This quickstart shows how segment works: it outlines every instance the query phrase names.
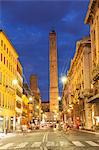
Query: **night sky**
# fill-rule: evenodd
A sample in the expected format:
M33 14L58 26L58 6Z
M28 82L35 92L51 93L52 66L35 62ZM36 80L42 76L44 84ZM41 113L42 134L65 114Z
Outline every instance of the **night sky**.
M10 1L0 0L0 28L3 29L8 36L11 41L16 49L19 55L19 58L23 67L24 74L29 85L29 78L30 74L37 74L39 81L39 87L41 91L41 96L43 100L43 101L48 100L49 73L49 33L51 30L55 30L57 33L58 60L58 66L59 78L60 78L62 74L66 73L69 68L71 60L73 57L75 52L76 46L76 41L81 39L83 39L81 38L89 35L89 26L84 24L84 18L85 18L88 6L89 0L62 0L55 1L49 0L44 1L46 0L41 1L35 0L24 0L18 1L12 0ZM60 95L62 90L62 85L59 79L59 83Z

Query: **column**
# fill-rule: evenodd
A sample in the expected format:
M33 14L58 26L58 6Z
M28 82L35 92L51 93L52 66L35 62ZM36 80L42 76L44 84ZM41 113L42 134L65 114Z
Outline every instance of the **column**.
M87 102L87 97L85 100L85 128L88 129L92 129L92 108L90 107L92 107L90 103Z

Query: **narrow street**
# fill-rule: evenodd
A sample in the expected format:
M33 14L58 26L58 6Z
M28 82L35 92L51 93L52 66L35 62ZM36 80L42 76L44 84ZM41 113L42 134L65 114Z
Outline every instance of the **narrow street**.
M31 133L26 133L26 135L21 134L17 135L14 137L12 137L0 140L0 150L8 149L13 150L15 149L22 150L20 149L25 150L67 150L98 150L99 148L99 135L89 134L90 133L85 133L78 131L71 131L68 133L64 133L63 131L59 131L45 130L47 131L42 130L38 130Z
M99 0L0 0L0 150L99 150Z

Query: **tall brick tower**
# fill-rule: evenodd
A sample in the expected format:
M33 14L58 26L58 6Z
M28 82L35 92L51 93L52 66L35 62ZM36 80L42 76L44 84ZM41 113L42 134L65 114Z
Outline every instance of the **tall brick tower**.
M38 79L37 75L33 74L30 76L30 87L31 91L35 94L37 94L38 84Z
M49 35L50 44L49 49L50 47L50 63L49 61L50 65L49 64L50 68L50 89L49 93L50 97L50 112L55 113L57 113L59 109L58 100L58 71L57 56L57 50L56 37L56 33L55 31L51 31Z

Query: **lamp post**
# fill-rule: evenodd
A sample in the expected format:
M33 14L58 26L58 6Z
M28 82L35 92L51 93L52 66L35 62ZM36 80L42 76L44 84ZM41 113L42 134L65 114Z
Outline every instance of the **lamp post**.
M63 85L63 86L67 83L68 79L66 75L64 75L61 77L61 81Z

